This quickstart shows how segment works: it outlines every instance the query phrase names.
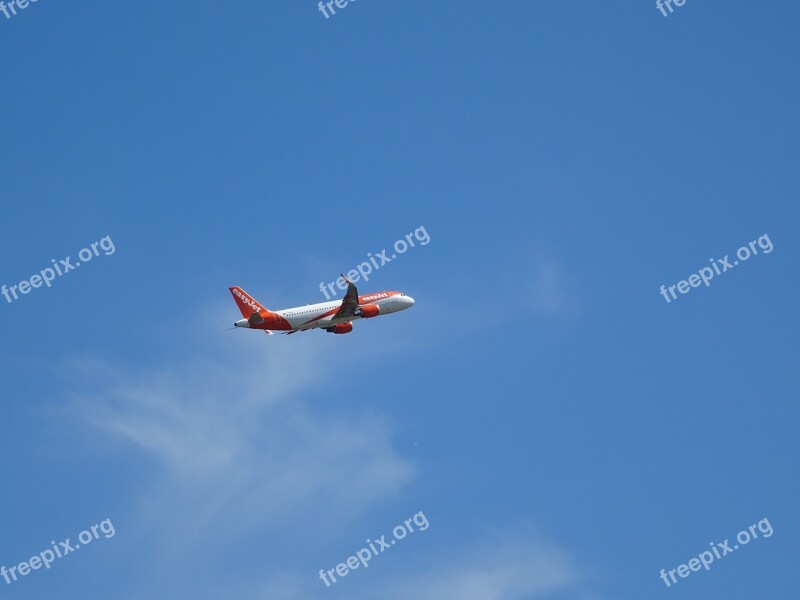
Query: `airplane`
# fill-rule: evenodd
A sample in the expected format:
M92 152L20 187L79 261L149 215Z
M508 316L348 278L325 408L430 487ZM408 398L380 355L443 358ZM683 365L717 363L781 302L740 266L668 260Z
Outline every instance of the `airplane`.
M415 299L399 291L386 291L359 296L356 286L342 275L343 280L348 284L348 289L342 301L333 301L274 311L270 311L237 286L229 288L232 295L244 318L235 322L233 327L261 330L269 335L278 332L290 335L299 331L307 331L313 329L323 329L327 332L337 334L347 334L353 330L353 321L360 319L367 319L404 310L414 305Z

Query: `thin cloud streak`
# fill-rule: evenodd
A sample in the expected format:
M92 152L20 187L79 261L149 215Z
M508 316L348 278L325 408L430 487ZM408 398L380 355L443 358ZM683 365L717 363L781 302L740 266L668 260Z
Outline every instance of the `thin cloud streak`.
M346 360L325 356L318 339L292 339L277 352L273 340L251 337L242 341L241 348L215 358L189 359L156 372L126 372L93 360L85 362L83 374L98 392L76 393L71 409L79 418L112 439L117 447L127 444L154 458L158 467L143 485L139 513L134 518L149 535L153 562L166 571L171 563L185 563L193 554L208 553L208 545L200 542L213 539L221 557L226 544L255 535L288 535L291 530L329 527L327 515L336 514L339 527L376 503L399 492L414 476L413 466L392 449L392 429L381 416L321 413L311 408L302 397L335 379L334 374Z

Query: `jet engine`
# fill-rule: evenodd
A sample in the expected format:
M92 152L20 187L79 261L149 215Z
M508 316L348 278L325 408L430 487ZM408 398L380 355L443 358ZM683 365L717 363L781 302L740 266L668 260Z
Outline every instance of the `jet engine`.
M372 318L378 316L380 313L380 306L375 304L365 304L367 305L359 306L354 312L355 315L362 318Z
M337 334L343 334L350 333L353 329L353 325L349 322L341 323L325 328L326 332Z

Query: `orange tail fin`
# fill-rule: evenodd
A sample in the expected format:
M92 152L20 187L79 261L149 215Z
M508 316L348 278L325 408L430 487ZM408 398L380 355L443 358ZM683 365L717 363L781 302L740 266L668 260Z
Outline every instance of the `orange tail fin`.
M229 288L232 295L244 318L249 318L254 313L259 313L268 310L254 299L242 289L237 286Z

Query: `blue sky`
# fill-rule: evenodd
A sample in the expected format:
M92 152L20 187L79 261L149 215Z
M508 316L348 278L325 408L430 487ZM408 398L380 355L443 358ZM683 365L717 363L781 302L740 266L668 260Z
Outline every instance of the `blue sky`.
M688 1L666 18L649 2L354 2L327 21L313 2L167 3L88 5L40 0L9 20L0 15L2 67L0 284L13 285L108 235L116 249L0 308L2 372L0 564L11 567L107 518L116 532L10 584L0 579L3 597L256 599L356 598L477 600L791 597L796 590L793 540L799 537L797 468L798 208L798 4ZM413 310L356 325L350 336L314 332L286 337L225 330L239 315L226 288L238 284L273 309L325 300L318 287L422 225L431 239L381 268L359 291L402 290L417 299ZM421 510L431 524L328 588L317 577ZM775 531L667 588L659 576L765 517ZM775 246L668 304L658 292L765 234Z

